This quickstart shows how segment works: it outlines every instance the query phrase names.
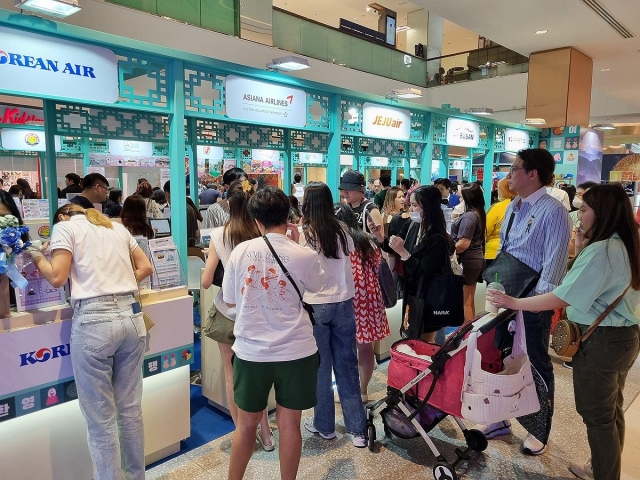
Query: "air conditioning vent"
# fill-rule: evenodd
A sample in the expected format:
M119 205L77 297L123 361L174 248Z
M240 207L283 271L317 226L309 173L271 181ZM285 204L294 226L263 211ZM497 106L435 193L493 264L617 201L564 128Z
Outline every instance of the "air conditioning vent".
M624 38L631 38L636 36L631 32L608 12L604 6L596 0L581 0L606 22L613 28Z

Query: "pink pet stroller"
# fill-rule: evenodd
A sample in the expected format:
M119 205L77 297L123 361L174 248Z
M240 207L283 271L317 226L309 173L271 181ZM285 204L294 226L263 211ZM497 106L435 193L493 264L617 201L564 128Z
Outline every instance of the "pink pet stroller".
M493 373L501 372L503 368L501 352L494 344L495 327L504 322L509 322L517 312L508 310L494 316L481 316L466 324L450 335L442 347L417 339L402 339L391 346L391 359L388 370L388 382L387 397L367 407L367 440L369 449L373 451L376 438L376 430L373 422L376 414L381 414L386 437L393 434L401 438L414 438L421 435L438 461L432 469L436 480L457 480L455 468L461 461L470 459L469 451L484 451L489 443L481 431L467 428L463 421L461 394L464 386L465 364L469 334L475 327L478 333L476 349L482 354L482 370ZM442 456L428 434L446 415L451 415L463 432L467 445L465 450L455 449L457 460L449 462Z

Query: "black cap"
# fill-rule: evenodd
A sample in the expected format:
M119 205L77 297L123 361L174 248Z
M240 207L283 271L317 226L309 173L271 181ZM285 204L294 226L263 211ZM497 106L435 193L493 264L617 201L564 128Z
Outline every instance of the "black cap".
M365 183L364 176L361 172L353 170L348 170L342 177L338 188L339 190L358 191L365 192Z

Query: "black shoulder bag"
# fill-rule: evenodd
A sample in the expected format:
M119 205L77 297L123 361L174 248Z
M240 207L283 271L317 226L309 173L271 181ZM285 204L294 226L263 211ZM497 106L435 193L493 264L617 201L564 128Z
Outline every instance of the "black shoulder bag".
M263 238L281 269L284 274L289 280L296 291L299 297L303 307L308 313L311 324L315 326L315 321L313 315L313 306L303 301L303 298L299 289L296 283L289 272L283 264L266 236L263 236Z
M505 249L507 244L508 238L515 216L515 212L512 212L505 235L505 239L501 251L492 263L483 273L483 279L489 283L493 282L497 272L500 285L504 286L506 294L512 297L519 298L525 297L536 285L540 277L540 272L536 271L509 253Z

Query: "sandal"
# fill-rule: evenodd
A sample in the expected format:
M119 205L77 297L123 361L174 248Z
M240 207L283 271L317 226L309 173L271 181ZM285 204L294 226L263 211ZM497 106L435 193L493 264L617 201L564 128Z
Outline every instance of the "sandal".
M257 429L256 436L257 439L260 444L262 449L265 451L270 452L275 450L275 447L273 433L271 429L269 429L269 434L271 442L271 445L266 445L261 435L261 429L260 424Z

